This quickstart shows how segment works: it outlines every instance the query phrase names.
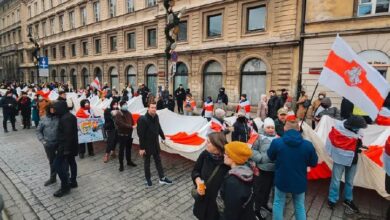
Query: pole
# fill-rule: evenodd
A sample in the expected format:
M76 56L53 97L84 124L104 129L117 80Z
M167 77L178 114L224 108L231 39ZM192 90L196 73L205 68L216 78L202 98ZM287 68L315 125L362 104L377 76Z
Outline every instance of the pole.
M302 131L302 126L306 118L309 107L307 107L307 110L306 108L304 116L300 125L300 131ZM310 100L310 103L312 103L314 96L318 87L319 83L317 81L317 83L314 90Z

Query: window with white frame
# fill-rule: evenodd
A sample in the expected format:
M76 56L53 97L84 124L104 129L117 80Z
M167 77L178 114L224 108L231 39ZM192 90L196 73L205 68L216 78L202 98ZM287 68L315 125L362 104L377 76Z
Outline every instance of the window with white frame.
M155 0L146 0L146 7L152 7L156 5L157 3L157 1Z
M98 1L93 3L94 16L95 22L101 21L100 20L100 2Z
M46 30L46 22L42 22L42 32L44 37L48 36L47 35Z
M359 17L364 16L374 15L379 14L390 13L389 6L390 0L359 0L358 10L357 14Z
M55 33L54 18L50 18L50 34L54 34Z
M20 21L20 12L19 8L16 12L16 17L17 21Z
M53 0L49 0L49 8L53 8Z
M69 12L69 28L72 29L75 27L74 24L75 23L74 16L74 11L70 11L72 12Z
M60 32L64 31L64 30L63 15L60 15L59 18L59 30Z
M134 12L134 0L126 0L126 4L127 12L128 13Z
M35 14L33 15L37 15L38 13L38 6L36 1L34 4L34 12Z
M41 4L42 12L46 11L45 10L45 0L41 0Z
M28 13L30 19L32 16L31 6L28 6Z
M109 8L110 19L111 18L112 18L116 16L116 0L108 0Z
M86 7L82 7L81 9L80 7L81 22L81 26L85 26L86 25L87 15Z

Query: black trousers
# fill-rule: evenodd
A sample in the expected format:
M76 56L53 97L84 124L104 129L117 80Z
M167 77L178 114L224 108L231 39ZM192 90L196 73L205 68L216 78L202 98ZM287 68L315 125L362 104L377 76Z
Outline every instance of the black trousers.
M13 128L15 128L15 125L16 119L14 114L4 114L3 117L3 126L4 130L7 130L7 121L9 120L11 123Z
M31 112L29 113L23 113L22 116L22 123L24 127L30 127L31 125Z
M88 151L89 155L93 154L94 152L93 146L92 142L88 142L90 143L85 143L79 144L79 153L81 154L85 154L86 150L86 144L88 147Z
M54 166L57 173L61 181L61 188L66 189L70 187L68 183L75 182L76 182L77 174L77 164L75 158L75 156L69 155L56 155L56 157L54 161ZM70 169L70 177L69 174L69 167Z
M124 154L126 155L126 161L129 162L131 161L131 151L133 138L132 140L131 135L121 136L123 135L118 134L118 140L120 145L119 150L119 162L121 166L123 166Z
M106 152L108 155L111 151L115 151L115 149L117 141L117 135L115 130L106 130L107 139L107 143Z
M254 186L255 194L255 210L260 210L261 207L267 207L267 203L268 203L271 190L273 186L274 176L274 172L260 170L260 175L256 177L255 178L255 188Z
M150 166L150 162L151 156L153 156L158 174L160 179L164 177L165 177L161 161L160 154L158 153L154 154L146 154L144 157L144 167L145 177L148 181L149 180L151 179Z
M184 113L183 106L183 100L177 100L178 112L179 113Z
M54 160L56 156L56 147L54 146L44 146L47 157L49 161L50 171L50 179L52 180L56 179L56 171L54 165Z
M70 176L69 174L67 175L70 181L70 183L74 183L76 182L77 174L77 164L75 158L75 156L70 155L66 155L65 157L65 161L70 170Z

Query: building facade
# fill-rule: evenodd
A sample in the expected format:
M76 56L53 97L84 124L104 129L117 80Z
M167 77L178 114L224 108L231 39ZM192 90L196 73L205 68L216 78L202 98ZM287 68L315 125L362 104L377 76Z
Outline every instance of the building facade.
M302 86L311 95L318 80L323 65L326 59L337 34L338 34L362 57L375 68L390 82L390 16L389 1L383 1L375 0L371 1L353 0L313 0L307 2L304 41L302 77ZM337 107L341 102L341 97L323 87L319 87L317 92L325 90Z
M186 11L181 20L177 46L178 60L176 67L176 74L172 74L172 63L169 61L169 88L171 92L181 84L190 89L195 99L199 101L208 96L216 99L220 87L225 87L231 102L238 102L240 94L246 93L253 104L257 104L261 94L271 89L287 88L291 91L295 90L298 77L298 56L300 13L300 0L177 0L174 7L175 12L186 6ZM157 86L165 84L165 58L164 51L166 46L164 30L166 23L166 14L162 0L88 0L83 1L69 0L29 0L24 7L26 11L22 16L26 17L26 30L39 37L41 46L40 54L49 58L49 78L39 77L32 61L31 49L33 45L26 40L24 44L23 59L20 66L25 81L35 82L42 81L52 81L67 82L77 88L83 88L96 77L114 87L122 90L129 82L135 87L144 82L153 92L157 92Z

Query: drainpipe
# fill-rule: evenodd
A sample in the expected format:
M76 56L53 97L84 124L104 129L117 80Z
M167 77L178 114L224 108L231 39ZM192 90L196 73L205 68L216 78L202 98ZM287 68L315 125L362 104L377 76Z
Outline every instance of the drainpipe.
M303 57L304 41L305 27L306 9L306 0L302 0L302 5L301 9L302 11L301 22L299 48L299 71L297 85L297 91L296 100L298 101L302 87L302 75Z

